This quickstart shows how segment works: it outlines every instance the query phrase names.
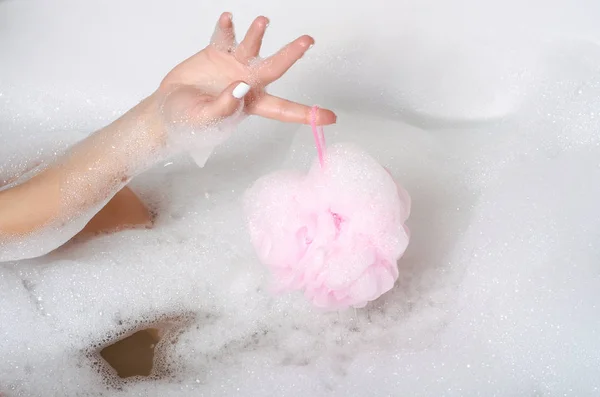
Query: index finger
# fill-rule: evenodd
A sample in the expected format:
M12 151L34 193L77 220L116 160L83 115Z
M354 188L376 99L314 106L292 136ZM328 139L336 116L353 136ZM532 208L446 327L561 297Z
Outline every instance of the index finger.
M267 118L285 122L305 124L310 124L311 120L311 107L294 102L268 94L248 106L248 113ZM334 124L338 118L331 110L319 108L316 117L316 125L327 125Z

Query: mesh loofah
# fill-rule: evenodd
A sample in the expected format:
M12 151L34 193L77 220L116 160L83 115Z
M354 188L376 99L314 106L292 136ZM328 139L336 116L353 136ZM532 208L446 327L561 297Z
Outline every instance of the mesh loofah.
M271 271L275 290L279 292L299 290L316 306L327 309L359 308L376 299L392 288L398 276L397 262L408 246L410 233L404 224L410 213L410 196L383 167L364 151L352 144L335 144L326 150L323 130L315 124L316 108L315 106L311 123L319 156L307 174L291 171L279 171L260 178L245 192L244 203L251 239L259 258Z

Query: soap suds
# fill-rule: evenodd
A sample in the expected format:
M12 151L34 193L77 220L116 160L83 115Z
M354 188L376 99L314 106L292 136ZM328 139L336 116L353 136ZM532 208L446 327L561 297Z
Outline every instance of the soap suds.
M133 187L158 215L154 230L131 230L72 244L43 258L0 265L0 394L10 396L104 395L319 396L409 395L414 396L592 396L599 393L600 341L598 218L600 163L598 100L600 57L594 41L600 33L591 16L598 15L595 3L572 2L529 9L507 2L480 2L463 7L426 1L427 14L410 2L397 5L404 11L392 14L382 0L357 9L312 2L310 7L266 2L267 11L249 3L240 13L240 27L259 11L270 16L277 36L286 37L304 26L288 23L290 8L318 42L275 93L337 109L339 125L325 128L328 142L354 142L383 164L412 195L411 244L399 264L400 277L393 290L363 309L329 313L316 312L301 296L274 297L268 292L267 273L258 262L248 238L240 201L242 193L259 177L280 168L305 168L315 156L310 128L251 119L200 168L184 157L165 168L162 163L133 181ZM48 158L133 106L172 65L199 46L198 22L206 12L187 2L175 11L169 4L140 14L139 3L43 5L0 2L5 17L0 27L0 53L7 54L0 66L0 139L0 180L7 180L30 167L32 158ZM186 317L174 344L164 346L163 363L171 365L167 376L123 382L95 367L90 354L139 328L151 326L164 317ZM116 22L114 31L89 23L91 16ZM176 20L171 31L151 29L166 20ZM525 25L538 33L515 41ZM495 40L473 39L473 31L497 36ZM447 40L423 37L453 31ZM412 32L422 40L395 40ZM472 76L460 66L483 69ZM147 32L149 38L139 45L139 31ZM159 60L153 45L164 42ZM330 12L314 15L317 4ZM354 40L358 34L369 38L368 43ZM449 41L463 43L459 48L444 45ZM31 46L30 37L35 34L40 45ZM205 33L214 26L207 15ZM424 42L422 50L408 44Z

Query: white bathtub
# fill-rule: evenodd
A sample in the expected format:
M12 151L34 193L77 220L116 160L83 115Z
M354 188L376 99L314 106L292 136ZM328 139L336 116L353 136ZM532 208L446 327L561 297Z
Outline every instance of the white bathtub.
M260 13L272 18L264 48L268 54L303 32L314 36L317 44L271 92L310 104L316 103L338 111L338 125L326 129L329 141L355 141L388 167L413 196L412 243L399 264L401 275L395 289L363 310L324 314L312 309L300 295L270 296L266 273L253 255L238 201L245 188L260 176L283 167L304 167L313 154L308 128L252 119L200 169L185 157L158 167L134 180L132 186L159 215L154 230L125 232L69 246L41 259L0 265L0 396L144 395L175 396L589 396L600 395L600 113L600 5L599 1L527 2L415 0L405 1L227 1L220 5L199 1L38 1L2 0L0 8L0 178L26 168L28 161L44 156L106 124L150 93L170 67L205 46L219 12L230 9L241 31ZM96 349L159 320L163 316L189 319L158 350L170 376L120 381L93 354Z

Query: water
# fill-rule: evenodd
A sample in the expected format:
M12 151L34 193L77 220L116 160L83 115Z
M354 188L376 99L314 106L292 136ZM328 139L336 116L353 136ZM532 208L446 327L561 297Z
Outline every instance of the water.
M295 294L276 298L268 294L266 272L256 260L243 222L240 198L246 188L260 176L284 167L305 167L314 157L309 128L251 119L199 169L190 159L180 158L166 168L161 164L133 181L132 187L159 216L154 230L128 231L75 244L43 258L0 266L0 393L10 396L65 395L261 395L584 396L600 395L599 225L600 119L600 30L594 21L599 5L590 1L545 3L404 1L391 8L382 1L350 6L337 1L294 4L232 1L219 7L189 1L140 3L22 2L0 1L0 130L3 179L27 168L28 159L48 156L115 118L150 92L171 67L206 44L215 19L222 9L232 10L241 29L262 12L271 19L264 50L273 51L297 34L312 33L317 44L272 92L337 110L339 125L325 129L329 142L350 141L360 145L391 171L412 195L411 245L400 263L400 278L395 289L363 310L322 314ZM98 347L167 318L189 317L169 348L156 349L161 361L171 365L167 376L110 383L89 357Z

